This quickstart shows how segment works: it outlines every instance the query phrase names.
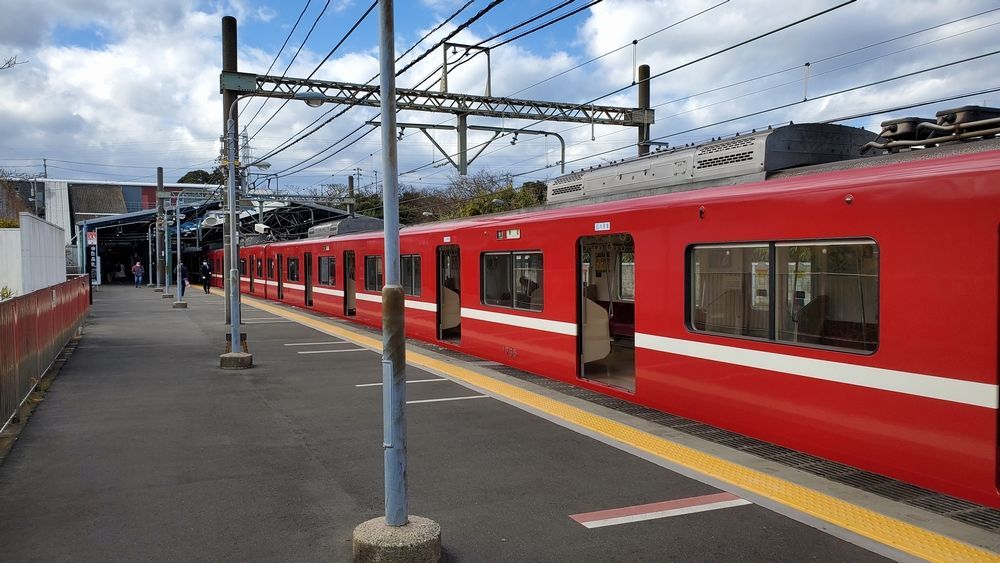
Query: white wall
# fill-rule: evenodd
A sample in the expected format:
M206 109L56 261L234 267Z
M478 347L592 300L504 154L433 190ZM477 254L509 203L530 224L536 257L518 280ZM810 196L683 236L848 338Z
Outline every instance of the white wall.
M65 241L65 233L63 229L27 213L19 213L20 229L0 229L0 264L4 264L0 271L0 286L6 286L15 291L18 296L63 282L66 278Z
M4 264L0 269L0 288L6 287L14 291L16 295L23 295L21 290L22 284L21 250L21 231L17 228L1 228L0 233L0 264Z
M65 230L28 213L20 213L22 273L22 290L26 293L66 281Z
M70 244L72 238L75 234L73 227L70 221L70 211L68 189L68 184L64 181L44 181L45 189L45 211L46 219L51 223L63 229L65 239L64 244Z

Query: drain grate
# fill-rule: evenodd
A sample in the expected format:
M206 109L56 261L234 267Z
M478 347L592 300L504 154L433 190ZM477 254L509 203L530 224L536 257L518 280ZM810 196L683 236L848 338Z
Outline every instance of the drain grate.
M690 435L817 475L889 499L902 502L989 531L1000 532L1000 511L872 473L753 438L676 415L652 409L564 382L530 374L503 364L483 361L452 350L434 347L439 354L492 369L503 374L634 416Z
M967 512L954 514L949 516L955 519L974 526L994 531L1000 531L1000 510L985 508L981 508L976 510Z

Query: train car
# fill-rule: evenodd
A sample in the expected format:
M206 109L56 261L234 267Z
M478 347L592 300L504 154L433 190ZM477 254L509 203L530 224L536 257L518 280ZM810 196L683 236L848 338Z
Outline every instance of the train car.
M406 295L407 335L808 453L998 508L998 328L1000 321L1000 143L996 138L950 145L945 141L975 138L968 128L956 128L950 138L894 139L868 145L898 153L837 162L825 142L815 142L822 164L802 167L794 141L807 140L808 129L782 130L646 157L563 177L550 187L564 194L611 192L615 184L671 193L421 225L401 230L401 274ZM277 292L266 297L378 327L383 266L381 233L287 242L247 250L277 261ZM709 162L728 168L748 162L752 170L739 177L721 174ZM772 143L779 155L759 156ZM987 127L979 137L996 135Z

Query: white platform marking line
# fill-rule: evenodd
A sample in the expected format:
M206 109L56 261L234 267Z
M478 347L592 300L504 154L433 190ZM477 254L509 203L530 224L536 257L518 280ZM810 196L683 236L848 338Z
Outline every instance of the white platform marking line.
M347 344L351 344L350 342L342 340L338 341L318 342L287 343L283 344L285 346L305 346L324 345Z
M433 399L421 400L407 401L406 404L413 404L430 403L437 402L454 401L461 400L474 399L491 398L487 395L478 395L474 396L468 396Z
M351 348L349 349L327 350L301 351L297 352L299 354L313 354L336 353L346 352L361 351L372 351L366 348Z
M405 384L423 383L430 382L449 381L448 379L442 378L437 378L435 379L409 380ZM381 386L384 384L380 382L378 383L358 384L354 387L372 387Z
M746 505L753 503L729 493L724 492L709 495L608 510L573 515L569 517L587 528L595 528L650 520Z

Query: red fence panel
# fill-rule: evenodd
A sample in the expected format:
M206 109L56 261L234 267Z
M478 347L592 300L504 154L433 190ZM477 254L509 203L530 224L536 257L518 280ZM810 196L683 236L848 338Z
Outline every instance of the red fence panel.
M89 310L88 285L86 276L79 276L60 284L0 302L0 424L0 431L6 426L65 345L81 326Z

